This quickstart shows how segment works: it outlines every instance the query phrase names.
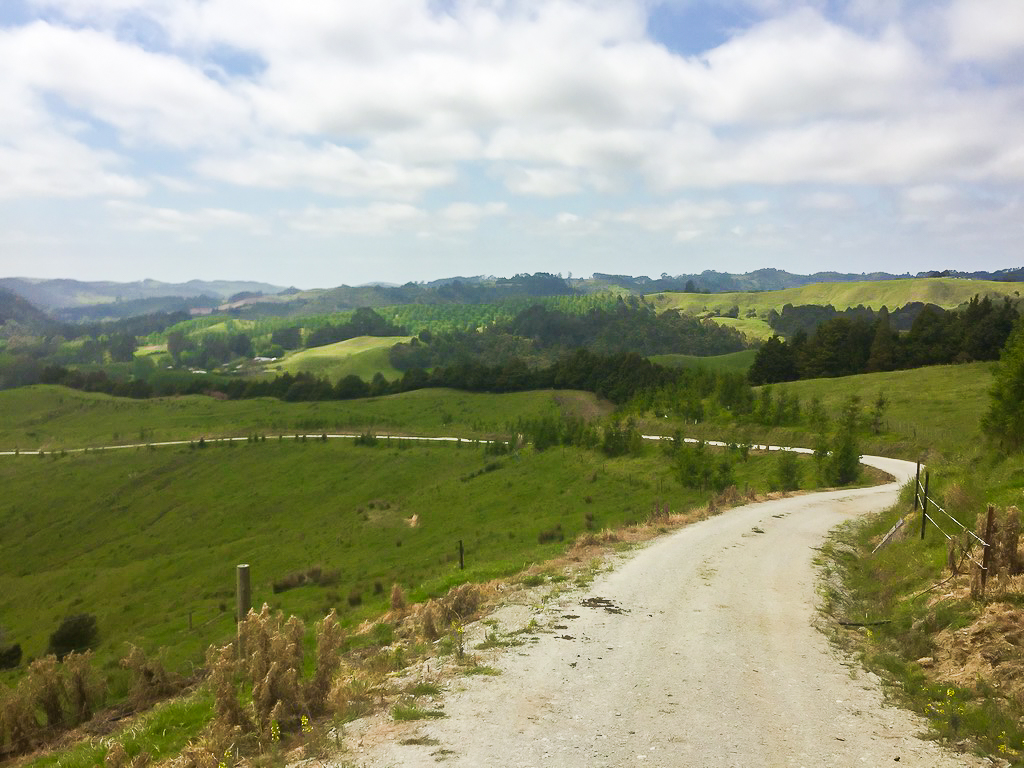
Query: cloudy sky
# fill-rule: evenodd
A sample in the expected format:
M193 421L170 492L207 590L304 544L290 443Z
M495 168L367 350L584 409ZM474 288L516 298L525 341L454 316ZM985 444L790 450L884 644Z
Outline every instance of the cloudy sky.
M289 0L0 0L0 275L124 280L255 279L303 287L516 272L667 274L776 267L794 272L1002 268L1024 265L1024 0L821 0Z

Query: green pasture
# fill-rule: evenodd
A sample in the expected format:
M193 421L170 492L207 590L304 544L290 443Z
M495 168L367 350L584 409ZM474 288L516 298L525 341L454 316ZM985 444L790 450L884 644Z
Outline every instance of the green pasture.
M654 363L668 367L683 368L693 368L700 367L717 371L747 372L757 354L757 350L750 349L727 354L703 357L699 356L680 354L673 354L653 355L648 358Z
M981 417L988 407L993 363L982 362L834 378L807 380L770 385L774 400L783 392L796 395L805 414L814 398L819 399L830 420L835 418L850 396L859 397L863 424L859 436L863 453L872 453L914 460L953 459L974 454L983 441L979 426ZM768 427L735 419L728 413L708 413L706 421L696 425L667 420L648 419L645 428L662 433L678 428L690 436L717 439L755 440L774 444L813 447L819 426L806 423L798 427ZM886 403L880 434L874 435L868 426L871 410L880 392L884 393ZM757 387L754 391L757 399L766 387Z
M287 403L274 398L222 401L200 395L134 400L52 386L40 385L0 392L0 450L46 451L107 445L145 443L218 436L244 436L260 432L269 438L299 432L374 431L378 434L447 435L470 437L503 436L518 418L532 419L562 413L593 417L610 413L610 406L589 393L547 390L504 394L470 393L444 389L425 389L384 397L345 401Z
M837 311L861 305L877 310L884 305L891 309L913 302L931 303L949 309L959 306L978 294L983 296L1019 298L1019 285L1012 283L951 278L909 278L898 280L857 282L851 283L819 283L776 291L710 294L660 293L645 297L661 311L668 309L678 309L691 314L724 313L734 306L739 308L741 320L746 311L752 309L760 315L772 309L780 312L785 304L802 305L832 305ZM716 323L728 318L715 318Z
M0 503L0 610L9 642L20 642L28 658L45 653L48 637L67 614L94 613L100 630L99 661L110 670L131 641L149 651L166 646L172 666L197 663L206 647L233 635L234 566L250 563L255 606L264 602L311 622L335 608L349 626L386 609L392 583L400 583L415 600L442 593L455 583L505 576L560 553L589 523L592 530L646 520L656 500L681 510L704 501L704 494L680 487L662 450L649 444L641 457L608 459L596 451L560 448L489 457L479 444L429 444L384 440L367 447L347 440L264 441L39 457L28 455L0 457L0 479L6 492ZM274 592L273 582L314 567L337 574L327 584ZM768 457L757 457L737 466L736 482L762 488ZM466 569L458 570L458 540L465 542ZM542 531L556 531L555 541L539 544Z
M410 337L375 337L363 336L327 345L300 350L266 366L265 370L277 374L287 372L293 374L304 372L327 377L334 382L349 375L356 375L368 382L379 372L391 380L401 377L401 372L391 366L388 354L390 348L396 344L408 341Z

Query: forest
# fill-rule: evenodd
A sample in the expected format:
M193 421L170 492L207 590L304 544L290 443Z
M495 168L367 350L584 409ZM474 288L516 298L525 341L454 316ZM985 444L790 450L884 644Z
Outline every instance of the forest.
M755 385L803 379L844 376L862 373L879 372L935 365L998 359L1019 315L1016 305L1006 298L1001 302L975 296L962 311L948 312L930 305L913 308L914 318L907 333L901 334L885 308L876 313L869 311L835 315L822 323L810 334L801 327L787 340L774 336L762 345L748 373L750 382ZM905 320L909 313L896 311L892 313Z

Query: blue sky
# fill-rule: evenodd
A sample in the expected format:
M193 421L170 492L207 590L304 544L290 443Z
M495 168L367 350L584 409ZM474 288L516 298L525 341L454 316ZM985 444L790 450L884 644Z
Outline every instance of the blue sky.
M799 273L995 269L1024 265L1024 4L1021 0L790 2L786 0L445 0L377 0L367 3L305 0L4 0L0 16L0 275L123 280L252 279L305 287L524 272L670 274L779 268Z

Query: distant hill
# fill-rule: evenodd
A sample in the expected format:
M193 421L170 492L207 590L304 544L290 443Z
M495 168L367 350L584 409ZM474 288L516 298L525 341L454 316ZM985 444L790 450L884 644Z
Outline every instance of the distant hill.
M17 294L4 288L0 287L0 332L14 327L33 332L44 330L52 326L53 322L45 313Z
M0 278L0 286L14 292L44 310L49 310L144 299L164 298L172 296L189 297L209 296L222 300L241 292L262 293L277 293L284 288L264 283L248 281L208 281L194 280L179 284L150 280L122 283L106 281L92 282L63 279Z
M450 277L421 283L409 282L402 285L378 283L307 290L246 281L192 281L176 284L150 280L127 283L17 278L0 278L0 285L62 320L76 322L116 319L160 311L178 311L202 308L244 316L299 316L349 310L357 308L406 305L491 304L510 299L608 293L635 295L682 294L694 297L707 294L754 293L791 290L810 285L893 282L925 277L983 280L1002 283L1024 281L1024 267L987 272L962 273L950 270L911 274L821 272L805 276L770 268L735 274L707 270L698 274L663 275L658 278L597 273L585 279L546 273L518 274L508 278L481 275Z

